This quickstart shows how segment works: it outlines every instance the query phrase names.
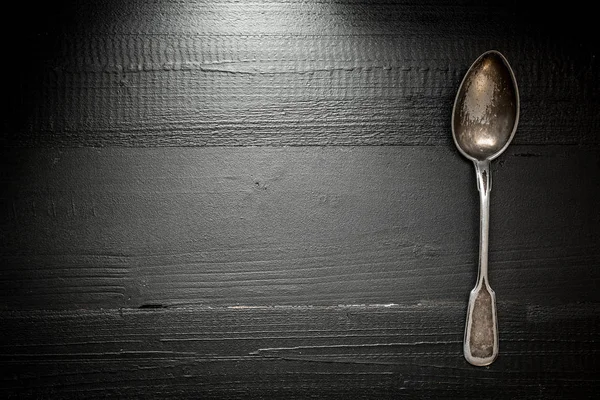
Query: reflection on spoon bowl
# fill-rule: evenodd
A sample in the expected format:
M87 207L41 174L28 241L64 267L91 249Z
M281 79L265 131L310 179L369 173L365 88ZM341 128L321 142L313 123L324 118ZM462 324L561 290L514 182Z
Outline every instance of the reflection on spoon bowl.
M501 154L513 139L518 122L519 114L519 99L515 76L506 59L498 51L490 51L485 53L476 60L465 76L456 96L452 120L453 137L458 148L466 157L474 161L492 160Z

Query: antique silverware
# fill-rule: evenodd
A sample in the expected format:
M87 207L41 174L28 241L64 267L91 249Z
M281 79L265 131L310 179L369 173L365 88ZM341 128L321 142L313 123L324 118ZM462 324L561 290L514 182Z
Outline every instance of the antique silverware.
M463 347L465 357L468 362L477 366L490 365L496 358L499 350L495 292L489 286L488 273L489 216L491 181L490 163L505 150L513 139L518 123L520 106L518 88L514 74L506 58L499 51L491 50L484 53L475 60L462 80L455 99L452 115L452 129L454 142L461 153L474 163L478 189L480 196L480 228L478 277L474 288L470 293L467 314Z

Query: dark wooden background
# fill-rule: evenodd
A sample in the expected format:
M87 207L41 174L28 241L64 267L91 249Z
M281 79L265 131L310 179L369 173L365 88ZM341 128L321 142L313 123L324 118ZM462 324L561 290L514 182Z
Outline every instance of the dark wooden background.
M517 2L469 1L321 1L317 0L113 1L35 5L25 2L5 15L2 72L3 83L0 274L1 398L267 398L432 398L582 399L598 393L600 245L600 81L598 51L591 11L574 4L569 8L522 9ZM501 356L488 368L467 365L461 350L467 299L476 277L478 234L478 200L472 165L458 153L451 139L450 119L455 92L471 62L488 49L501 50L514 68L521 95L521 121L513 144L493 165L490 277L498 299Z

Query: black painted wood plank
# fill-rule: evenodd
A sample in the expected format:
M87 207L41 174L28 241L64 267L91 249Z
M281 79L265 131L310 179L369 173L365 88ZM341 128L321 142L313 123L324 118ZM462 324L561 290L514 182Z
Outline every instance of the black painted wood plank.
M25 32L14 37L5 73L8 111L3 119L3 143L8 146L202 146L289 145L451 145L449 121L454 97L463 74L479 54L493 48L505 53L515 70L521 93L522 117L515 144L599 144L600 115L598 111L600 86L596 47L591 36L582 33L586 18L565 30L556 20L545 16L552 11L536 9L537 16L511 2L384 2L258 1L123 2L114 0L100 3L83 2L63 8L53 5L42 9L36 20L34 10L27 10L30 21Z
M277 398L594 399L599 389L598 370L600 227L599 80L596 12L583 6L525 8L517 1L297 0L107 1L15 4L10 15L16 24L3 24L3 108L0 137L0 361L2 398ZM460 79L476 56L492 48L503 51L515 69L521 95L521 120L515 143L493 166L491 280L499 300L500 358L488 368L473 368L461 355L466 301L476 275L478 206L472 166L458 154L450 138L450 111Z
M394 305L366 305L319 307L183 307L152 309L116 309L89 311L0 311L1 361L6 368L0 390L4 396L56 398L205 398L351 398L355 399L428 398L478 398L578 399L589 398L600 389L597 377L600 325L598 303L585 303L541 306L500 300L498 313L501 329L499 359L489 367L477 368L465 363L461 350L465 303L446 302Z
M1 195L0 295L2 309L53 308L108 308L186 304L219 305L316 305L434 301L463 301L475 282L478 247L478 202L473 167L454 148L432 147L368 147L138 148L8 150L2 154L4 165L0 183L6 190ZM600 169L598 148L535 146L513 146L494 163L491 217L491 282L500 300L552 304L577 301L597 301L600 265Z

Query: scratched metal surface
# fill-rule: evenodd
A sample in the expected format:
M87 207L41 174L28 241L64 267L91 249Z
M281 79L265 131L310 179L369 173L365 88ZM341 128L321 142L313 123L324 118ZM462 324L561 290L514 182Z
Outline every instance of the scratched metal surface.
M600 238L600 173L598 48L583 9L542 10L542 19L510 2L310 1L111 1L95 3L66 2L35 9L21 4L22 32L7 31L3 69L7 102L2 118L0 218L0 357L3 373L0 394L6 398L361 398L470 398L583 399L598 393ZM521 95L521 121L513 144L492 166L490 281L497 294L501 356L488 368L467 365L461 353L467 297L476 277L478 205L473 168L452 144L450 121L453 100L463 74L478 55L492 48L504 52L514 68ZM558 28L577 16L578 23L567 31Z

